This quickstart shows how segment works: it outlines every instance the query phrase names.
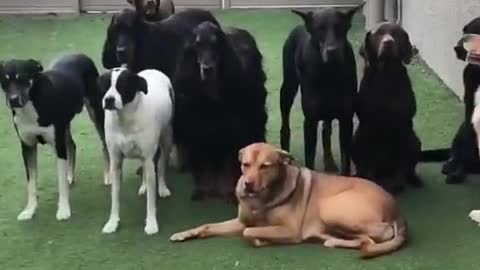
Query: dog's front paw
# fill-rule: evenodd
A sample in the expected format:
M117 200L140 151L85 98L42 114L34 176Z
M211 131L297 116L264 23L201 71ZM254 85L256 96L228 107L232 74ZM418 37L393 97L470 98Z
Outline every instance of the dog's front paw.
M68 178L67 176L67 180L69 184L70 185L74 185L75 184L75 180L73 176L69 176Z
M323 245L328 248L334 248L336 247L336 243L335 239L329 239L325 241Z
M28 220L32 219L35 213L35 208L26 208L17 216L17 220L22 221Z
M105 186L107 186L111 185L111 183L110 178L108 173L104 173L104 182L103 182Z
M144 230L147 235L152 235L158 233L158 224L156 219L151 219L153 220L147 220L146 225Z
M106 234L110 234L117 231L119 223L119 219L115 218L110 218L109 220L104 226L102 230L102 233Z
M469 215L469 218L476 222L480 224L480 210L472 210Z
M59 221L67 220L71 217L71 213L70 208L69 206L62 206L58 208L56 215L56 219Z
M158 194L160 198L166 198L171 196L171 193L167 186L163 184L159 184L158 190Z
M170 241L175 242L181 242L193 239L198 237L199 235L199 230L193 229L191 230L190 230L173 234L170 238Z

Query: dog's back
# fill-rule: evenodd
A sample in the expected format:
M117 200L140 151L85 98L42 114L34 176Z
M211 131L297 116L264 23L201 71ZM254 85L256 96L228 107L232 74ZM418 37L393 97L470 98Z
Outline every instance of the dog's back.
M139 76L144 78L147 82L148 92L142 100L143 103L142 108L149 114L153 114L152 116L156 121L160 121L161 126L163 127L170 124L171 119L173 115L173 109L174 99L173 88L170 79L163 73L157 70L149 69L138 73Z

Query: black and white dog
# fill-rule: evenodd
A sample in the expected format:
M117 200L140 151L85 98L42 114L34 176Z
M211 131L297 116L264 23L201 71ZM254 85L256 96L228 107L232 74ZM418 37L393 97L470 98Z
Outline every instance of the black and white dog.
M37 144L48 144L54 148L57 158L58 186L59 191L58 208L56 216L57 220L67 220L71 214L69 199L69 184L74 182L76 147L70 131L70 124L75 115L81 112L85 101L91 106L87 106L90 116L94 117L96 111L91 107L101 103L94 99L98 96L97 80L98 73L93 61L85 55L70 55L59 58L48 71L43 72L42 64L34 60L10 60L0 64L0 82L6 96L7 105L11 108L14 126L21 143L22 154L26 171L28 192L28 198L26 208L18 215L18 220L28 220L34 216L37 205Z
M110 161L110 176L112 195L112 201L110 218L103 228L103 233L111 233L116 231L120 220L119 213L119 198L122 164L124 158L140 159L143 163L143 183L140 192L146 190L147 210L145 233L150 235L158 232L158 226L156 216L156 191L155 187L158 179L158 193L160 197L168 197L170 192L165 183L165 171L168 164L168 159L172 144L173 91L172 84L167 76L159 71L153 70L146 70L136 74L124 68L116 68L101 78L110 78L110 84L105 86L107 90L103 100L103 106L105 110L105 135Z

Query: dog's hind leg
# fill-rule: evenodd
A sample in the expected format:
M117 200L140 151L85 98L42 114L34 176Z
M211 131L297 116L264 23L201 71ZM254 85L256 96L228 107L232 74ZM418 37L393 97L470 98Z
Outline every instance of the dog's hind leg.
M353 135L353 116L343 119L339 119L340 129L339 136L340 140L341 160L341 174L345 176L350 176L351 172L351 155Z
M305 119L304 122L304 150L306 167L310 169L314 170L315 164L315 159L317 143L317 136L318 122L317 120Z
M69 184L74 184L76 179L75 180L75 175L76 155L76 146L72 136L71 133L70 127L68 127L66 131L66 136L67 156L68 170L67 175L67 179Z
M331 145L332 123L331 121L324 121L322 124L322 143L323 147L324 163L325 171L330 172L334 172L334 173L338 171L338 167L336 166L335 161L333 157Z
M149 159L147 158L143 165L146 183L147 188L146 197L146 224L144 230L147 235L151 235L158 232L158 225L156 215L156 195L157 197L156 183L155 166L154 159Z
M156 154L156 175L158 182L158 195L162 198L170 197L171 193L166 183L166 170L168 167L170 154L172 150L172 143L173 145L172 137L173 133L170 127L162 136L159 148L158 158Z
M37 164L37 146L29 146L23 143L21 145L23 158L26 172L27 180L27 202L26 206L22 212L18 215L17 220L28 220L32 218L35 212L37 205L37 183L38 179Z

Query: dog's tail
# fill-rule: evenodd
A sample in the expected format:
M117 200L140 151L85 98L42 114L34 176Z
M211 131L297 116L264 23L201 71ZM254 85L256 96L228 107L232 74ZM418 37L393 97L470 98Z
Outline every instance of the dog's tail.
M450 155L450 151L449 147L444 149L426 150L421 152L419 160L421 162L436 162L445 161L449 159Z
M381 243L375 244L368 242L364 243L360 248L360 256L362 259L366 259L388 254L400 249L407 240L407 225L405 220L403 217L399 216L392 225L393 231L393 238L387 241Z

